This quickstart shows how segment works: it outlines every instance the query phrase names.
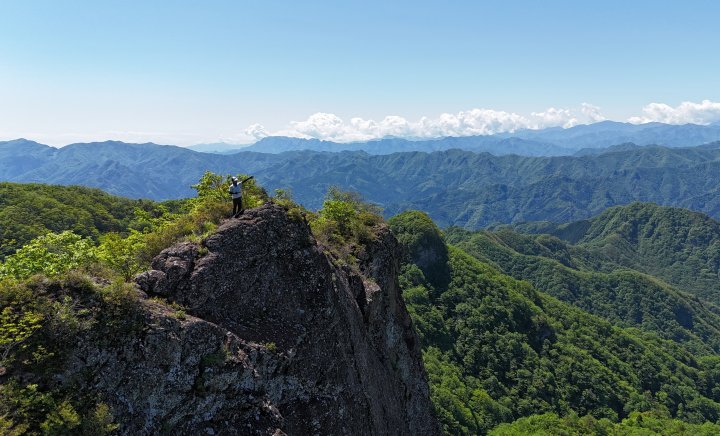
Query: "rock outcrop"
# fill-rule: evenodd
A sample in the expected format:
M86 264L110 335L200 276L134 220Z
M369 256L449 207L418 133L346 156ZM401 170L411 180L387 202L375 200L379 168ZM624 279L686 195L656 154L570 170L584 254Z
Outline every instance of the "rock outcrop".
M116 344L80 346L73 354L66 378L86 377L100 399L111 407L123 434L340 434L436 434L440 431L432 409L418 341L396 283L399 264L398 243L386 227L378 227L376 240L364 247L354 268L344 265L317 245L305 220L291 218L281 206L264 205L222 225L200 245L185 242L167 249L153 260L152 270L137 276L136 283L148 295L162 298L143 302L144 328Z

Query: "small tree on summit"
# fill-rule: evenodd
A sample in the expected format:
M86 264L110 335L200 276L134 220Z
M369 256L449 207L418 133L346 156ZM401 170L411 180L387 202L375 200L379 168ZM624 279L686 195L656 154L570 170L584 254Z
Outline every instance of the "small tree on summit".
M193 200L196 205L206 206L223 207L227 208L228 187L231 183L232 176L228 174L224 176L210 171L206 171L197 184L191 186L197 191L197 197ZM243 184L243 203L247 208L251 208L259 206L270 199L267 192L256 183L255 179L243 174L238 174L236 177L241 180L246 180Z
M364 201L359 193L343 191L336 187L330 187L322 207L318 212L318 218L310 221L314 234L324 242L334 245L342 245L348 243L361 243L373 238L372 227L382 222L381 209L376 205Z
M206 170L198 183L191 187L197 191L197 200L203 201L212 200L225 201L227 197L226 191L226 187L229 181L230 176L222 176Z

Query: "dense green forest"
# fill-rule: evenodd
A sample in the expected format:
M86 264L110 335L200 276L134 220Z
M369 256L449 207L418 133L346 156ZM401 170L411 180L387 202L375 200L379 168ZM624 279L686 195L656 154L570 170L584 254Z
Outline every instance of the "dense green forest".
M636 327L674 341L683 343L698 354L716 353L720 351L720 310L711 304L692 295L681 291L656 278L643 273L619 266L610 260L581 248L571 246L553 236L543 235L522 235L506 228L495 232L484 231L470 232L455 228L447 232L448 241L484 262L494 265L506 274L521 280L526 280L539 290L619 325Z
M490 264L477 259L457 247L445 245L440 231L426 215L420 212L407 212L390 219L390 224L406 248L407 255L401 278L404 296L423 343L425 364L430 376L433 400L447 433L485 433L500 423L535 414L554 413L560 416L587 415L616 422L636 412L647 412L692 423L715 422L720 416L720 390L717 385L720 360L716 355L698 356L683 345L637 329L621 328L539 291L530 284L504 274Z
M634 203L629 205L610 208L592 219L565 224L541 223L525 223L516 227L522 232L551 234L616 264L639 270L660 278L684 290L703 297L712 302L720 305L720 223L706 215L684 209L660 206L650 203Z
M41 184L0 183L0 260L37 237L52 232L58 233L67 230L79 235L97 240L101 234L112 232L127 233L131 228L141 230L148 225L146 217L155 217L175 209L178 202L167 202L164 206L149 200L134 200L110 195L98 189L76 186L61 186Z
M613 422L607 419L596 419L589 415L582 417L574 415L562 418L553 413L549 413L522 418L510 424L502 424L490 432L491 436L533 435L538 436L563 435L570 436L593 435L644 436L659 434L669 436L714 436L720 433L720 425L708 422L701 424L692 424L660 414L653 412L634 412L628 417L619 422Z

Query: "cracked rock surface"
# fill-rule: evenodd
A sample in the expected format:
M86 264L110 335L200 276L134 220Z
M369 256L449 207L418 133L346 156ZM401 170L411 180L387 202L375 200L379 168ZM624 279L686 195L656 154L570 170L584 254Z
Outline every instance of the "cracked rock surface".
M201 246L185 242L166 249L154 259L151 270L137 276L136 283L147 295L160 297L185 308L182 317L166 304L148 299L143 302L144 328L115 344L80 346L74 353L66 377L85 377L101 399L110 405L123 434L248 434L287 435L326 434L428 435L441 433L432 409L418 340L400 294L397 278L400 257L398 243L386 227L376 228L378 236L358 257L358 268L343 267L315 243L306 221L291 218L283 207L268 204L222 224Z

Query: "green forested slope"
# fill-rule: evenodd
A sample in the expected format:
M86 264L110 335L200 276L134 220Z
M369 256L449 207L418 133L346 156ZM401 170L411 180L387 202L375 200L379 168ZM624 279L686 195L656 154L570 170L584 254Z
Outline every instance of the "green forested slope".
M697 357L682 345L636 329L624 329L538 291L530 284L505 275L494 267L471 256L459 248L444 245L437 229L427 216L419 212L407 212L391 219L391 226L405 244L407 256L401 280L405 298L423 343L425 363L430 376L432 397L447 433L484 433L500 423L535 414L551 412L564 416L572 413L616 420L626 417L633 411L654 413L696 423L715 421L720 417L720 390L717 386L720 359L716 356Z
M135 208L155 214L161 210L157 203L147 200L134 200L110 195L98 189L75 186L62 186L35 184L0 183L0 259L6 256L36 237L51 232L70 230L77 234L96 239L100 234L108 232L127 232L131 222L135 217Z
M450 229L447 236L448 241L484 262L494 265L506 274L532 283L534 287L557 298L619 325L636 327L664 338L683 343L696 353L720 352L720 317L717 307L679 290L649 275L619 266L606 258L581 248L571 246L556 238L548 235L533 236L519 234L507 229L494 232L485 231L471 232L458 229Z
M720 304L720 223L706 215L684 209L660 206L650 203L634 203L629 205L614 207L589 220L559 225L548 223L530 223L518 226L521 231L553 234L612 262L654 275L682 289L700 296L716 304Z
M720 424L708 422L701 424L694 424L671 418L666 414L655 412L634 412L628 417L619 422L615 422L605 419L596 419L589 415L584 417L572 416L560 418L555 413L550 413L522 418L510 424L502 424L489 433L493 436L548 436L552 435L579 436L611 435L616 436L648 436L653 435L676 436L715 436L720 434Z

